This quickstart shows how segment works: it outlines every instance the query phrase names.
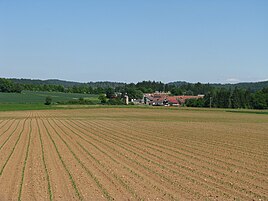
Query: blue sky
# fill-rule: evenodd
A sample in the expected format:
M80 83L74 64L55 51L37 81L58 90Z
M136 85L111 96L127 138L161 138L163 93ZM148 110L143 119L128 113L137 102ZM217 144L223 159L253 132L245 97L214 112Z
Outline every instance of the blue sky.
M165 82L181 80L193 82L231 82L268 80L268 0L173 0L80 0L76 1L70 0L0 0L0 77L34 78L45 79L54 78L86 82L106 80L113 81L136 82L144 80L156 80Z

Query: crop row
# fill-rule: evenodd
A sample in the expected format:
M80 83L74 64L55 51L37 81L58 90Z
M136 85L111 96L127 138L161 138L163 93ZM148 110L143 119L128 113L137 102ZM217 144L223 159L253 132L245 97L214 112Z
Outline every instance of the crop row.
M4 129L6 130L2 132L0 136L1 138L8 130L9 132L9 129L14 125L12 124L16 121L14 120L13 120L10 125L9 125L7 129ZM2 129L6 124L7 126L7 122L8 123L12 120L8 120L10 121L7 121L2 125L0 129Z
M240 191L244 191L245 189L237 187L238 186L234 186L231 184L229 185L232 185L232 188L240 189ZM120 139L122 139L122 134L120 134ZM258 197L260 196L256 194L253 196L258 196ZM110 136L112 132L109 132L109 134ZM100 128L101 127L98 127L98 132ZM109 136L105 136L106 138ZM209 179L209 175L207 175L208 177ZM117 141L119 140L118 138ZM250 193L253 194L255 193ZM134 153L136 153L135 151ZM164 160L163 158L162 160ZM221 183L223 183L222 181ZM129 139L128 140L129 142ZM133 145L132 146L133 148ZM210 177L211 179L211 176ZM215 182L215 179L214 180Z
M124 149L129 153L131 153L146 161L151 163L170 173L172 173L180 176L195 184L197 184L206 188L226 196L228 196L228 195L214 188L212 188L209 186L205 184L209 182L201 179L194 175L192 175L188 172L184 172L184 174L181 169L179 172L173 169L167 168L165 165L164 167L162 162L161 163L161 164L156 162L152 159L147 159L147 157L144 157L144 152L142 155L137 153L139 149L133 151L130 149L126 148L126 144L122 143L120 144L117 142L121 140L120 139L114 140L113 140L110 142L117 143L118 146ZM129 144L129 147L133 148L134 146L133 144ZM103 134L107 140L108 136L108 135ZM158 158L162 161L164 160L165 159L160 157ZM189 170L189 168L184 167L184 170ZM211 186L217 186L214 182ZM181 165L180 167L182 167Z
M28 119L25 119L23 123L22 130L21 130L17 139L15 143L12 148L12 149L5 162L4 163L4 164L0 170L0 176L2 175L5 168L8 163L9 160L14 152L19 141L23 132L24 132L26 120Z
M82 144L77 141L76 141L79 146L96 162L107 171L116 179L118 180L120 184L122 184L125 189L127 190L135 197L139 200L143 199L139 196L137 194L132 188L117 175L113 172L110 170L113 170L109 168L104 165L104 163L100 162L101 161L95 158L90 152L90 151L86 149ZM115 158L106 152L100 149L100 146L93 144L91 140L88 140L86 139L71 128L67 125L63 124L64 126L62 127L70 129L72 133L76 135L85 142L86 142L92 146L96 149L103 154L104 154L110 158L116 164L121 164ZM142 178L144 181L144 178L138 174L135 170L130 168L126 166L123 166L126 171L127 169L127 171L140 179ZM167 194L171 199L176 200L176 198L169 193L159 188L151 183L148 183L155 189L156 189L162 193Z
M63 159L55 142L50 133L43 120L42 118L41 121L43 125L45 128L46 132L52 143L53 144L60 161L61 161L62 165L64 168L69 177L71 183L79 200L82 200L83 199L80 192L79 191L76 184L70 171L67 167L67 166L63 160Z
M145 156L144 152L145 153L149 156L147 157L154 157L158 159L160 159L160 161L164 161L170 163L168 164L174 165L182 169L180 172L186 171L183 175L191 175L188 171L189 171L192 173L194 173L192 177L196 177L194 178L199 179L198 177L203 176L206 183L208 183L208 181L206 181L208 178L215 182L222 184L224 186L229 186L232 188L240 191L242 192L246 191L244 189L237 185L232 184L229 182L225 182L210 175L211 174L206 174L202 172L196 171L195 169L189 168L186 166L180 165L177 163L173 161L166 160L165 158L161 157L158 156L160 155L153 154L145 150L143 150L143 154L142 155L136 154L139 152L140 148L141 147L136 147L134 146L134 142L130 144L130 143L122 141L122 139L123 138L115 140L118 142L120 141L122 146L128 145L130 149L126 149L127 151L136 155L143 159L148 161L148 159L143 156ZM162 165L159 164L152 161L150 162L155 164L163 169L168 169ZM174 169L169 169L170 172L177 174L180 174L176 171L174 171ZM246 193L253 194L255 195L253 196L261 197L257 194L252 193L254 192L248 192ZM217 186L217 184L215 183L211 185ZM225 187L220 187L220 189L224 188ZM200 176L195 176L195 175L199 175ZM135 148L134 150L132 149Z
M42 160L45 171L47 181L47 185L49 196L50 201L54 200L53 199L53 195L52 191L51 186L50 176L49 175L47 166L45 158L44 147L43 141L41 133L39 124L37 120L36 119L36 124L38 128L38 130L39 138L41 146Z
M13 130L7 138L0 147L0 151L3 147L9 140L15 132L17 129L20 122L18 122Z
M121 147L123 146L117 144L116 141L112 141L107 139L108 137L110 137L105 135L105 139L99 136L97 136L101 138L101 141L98 141L106 146L104 147L108 147L114 151L118 152L117 153L113 155L121 155L129 160L130 162L140 166L148 172L160 177L160 179L165 181L172 185L175 185L177 189L178 187L178 185L183 190L189 193L190 192L193 190L186 187L181 185L180 183L174 182L174 180L162 174L157 171L150 168L146 165L143 165L147 163L141 163L135 160L133 160L133 158L128 157L127 154L123 154L119 151L113 148L114 147L118 146L122 148L122 149L126 149L125 147ZM200 193L196 192L192 192L194 195L199 197L202 196ZM177 172L179 174L190 181L194 181L192 179L181 174ZM107 141L113 144L113 146L109 146L108 144L104 144L105 141ZM195 181L196 185L198 182L198 185L202 185L202 183ZM154 161L149 161L152 163L154 163ZM102 133L101 133L102 137L104 134ZM129 150L127 150L127 153L129 153ZM160 165L162 168L161 164L157 164ZM78 127L77 130L79 130ZM96 138L93 139L96 140ZM205 185L204 182L203 185ZM82 132L81 130L79 131ZM81 128L81 126L79 127ZM147 162L149 162L148 160ZM172 173L174 173L173 171Z
M125 132L121 132L120 135L126 135L128 139L132 139L137 140L140 142L144 142L147 146L148 144L163 148L165 150L169 150L174 153L176 153L184 151L184 153L189 154L195 157L198 156L202 159L206 158L210 160L206 162L212 163L210 162L215 161L214 164L220 167L219 163L220 164L224 164L224 166L220 166L228 171L233 171L229 168L232 167L240 170L239 173L250 178L255 179L257 178L255 177L254 177L250 174L247 173L251 172L258 175L258 174L262 177L267 176L265 173L250 169L249 168L244 166L231 163L223 160L218 158L214 158L210 156L212 154L211 153L204 150L193 151L193 150L198 148L188 146L184 144L180 144L178 141L177 147L179 147L179 149L176 148L164 143L164 139L161 140L161 146L160 146L158 141L152 139L147 135L141 133L140 131L140 135L135 137L131 136L125 134ZM104 128L111 131L112 131L108 126ZM112 130L120 130L116 128ZM246 171L242 172L241 169L243 170L244 169ZM139 137L142 136L143 138ZM205 154L202 153L207 153Z
M256 161L266 163L266 158L262 160L258 158L264 158L263 153L255 153L257 152L251 153L249 151L249 147L245 148L245 145L242 150L237 150L237 149L236 145L231 144L220 141L220 139L215 139L215 137L210 132L209 136L210 136L209 140L202 138L202 140L198 139L196 139L196 134L195 136L190 138L189 136L183 137L182 137L176 133L180 132L181 133L186 132L184 133L190 132L188 128L188 130L174 129L169 129L168 131L159 129L154 129L150 126L141 124L138 124L138 126L129 125L129 123L127 122L118 122L116 125L120 127L131 129L132 131L136 131L141 132L145 131L146 133L153 134L155 138L157 138L161 140L166 141L169 143L179 142L185 144L190 144L197 147L203 147L207 149L209 147L216 149L223 153L230 151L235 152L248 158L250 157L255 159L253 160ZM227 159L230 159L235 161L239 160L239 156L233 158L229 156ZM256 154L261 157L256 158ZM224 133L224 137L226 138L226 133ZM221 157L225 157L227 156L221 155ZM254 164L247 163L247 164L254 165ZM247 141L251 141L248 138ZM167 131L168 133L168 139L167 136ZM250 142L252 146L252 144L254 143ZM241 141L241 138L238 140Z
M18 200L20 201L21 199L23 184L24 180L25 170L29 154L29 150L31 141L32 127L32 119L30 119L30 130L28 136L28 141L27 146L26 153L23 165L22 173L21 178L19 190Z
M112 175L115 179L119 181L119 183L137 199L139 200L143 200L142 199L134 190L125 182L117 175L113 172L112 173L112 169L106 168L104 164L100 162L101 161L95 158L90 152L90 151L85 148L79 141L75 140L75 141L82 149L83 150L87 153L89 157L93 159L94 163L95 161L97 165L98 164L107 171L109 172L108 175ZM68 130L72 132L72 134L74 134L84 141L92 145L93 145L92 143L81 136L76 132L70 128L68 126ZM69 136L71 136L65 131L53 120L53 121L62 132ZM96 147L98 146L94 145L95 148L98 148ZM97 170L101 171L100 169ZM110 158L112 158L111 155ZM67 128L66 126L65 128ZM72 140L74 140L73 138Z
M113 200L113 199L108 192L99 181L94 175L84 164L77 156L74 152L69 145L62 137L57 131L51 124L47 119L47 122L53 130L66 146L69 150L70 152L77 161L86 172L95 182L99 188L100 188L107 199L108 200Z
M246 140L250 142L248 143L246 147L244 143L242 146L238 146L237 143L236 144L232 143L229 143L232 141L228 140L226 142L222 141L223 138L218 135L216 135L212 133L210 133L210 137L209 140L204 140L206 139L202 138L202 142L204 142L209 145L215 145L215 147L222 147L231 149L239 152L242 154L250 154L250 156L254 156L253 157L257 155L260 157L264 157L263 153L254 152L248 149L249 146L253 146L254 147L253 143L248 139ZM159 129L156 131L151 128L153 127L142 125L143 124L138 124L138 128L135 128L135 126L131 125L130 126L128 122L121 122L121 126L127 127L126 126L134 130L142 131L140 130L150 131L155 134L160 133L161 135L161 130ZM191 138L187 140L191 142L196 142L200 143L200 140L198 140L195 138ZM185 141L188 138L179 138L178 141L181 140ZM237 141L235 142L245 141L241 140L241 136L238 137L240 138L236 140ZM175 139L177 138L177 135L173 135L169 137L171 137ZM190 130L183 131L185 130L180 130L180 132L186 132ZM224 137L226 138L227 133L224 133ZM174 131L170 130L167 132L171 133ZM216 129L215 132L218 132ZM233 135L229 135L232 136L233 138Z

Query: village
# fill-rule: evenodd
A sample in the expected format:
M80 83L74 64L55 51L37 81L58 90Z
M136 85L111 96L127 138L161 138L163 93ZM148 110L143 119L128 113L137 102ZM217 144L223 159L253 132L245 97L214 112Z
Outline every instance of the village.
M197 99L204 98L204 95L199 95L195 96L185 95L174 96L169 93L171 92L166 93L162 92L157 92L153 93L149 93L145 94L144 95L142 99L133 99L129 100L127 95L125 96L125 100L127 105L129 104L142 105L140 104L155 106L181 106L189 99Z

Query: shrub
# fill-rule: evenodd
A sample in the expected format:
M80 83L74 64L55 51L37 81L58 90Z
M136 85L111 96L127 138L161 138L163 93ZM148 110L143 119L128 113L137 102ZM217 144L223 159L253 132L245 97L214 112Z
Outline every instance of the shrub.
M112 105L124 105L125 104L124 101L119 98L111 98L113 99L109 99L107 103L107 104Z
M46 96L45 103L43 104L47 105L51 105L52 101L52 99L49 95L47 98Z
M100 100L101 104L105 104L107 101L107 99L105 95L104 94L100 94L102 95L99 95L98 99Z

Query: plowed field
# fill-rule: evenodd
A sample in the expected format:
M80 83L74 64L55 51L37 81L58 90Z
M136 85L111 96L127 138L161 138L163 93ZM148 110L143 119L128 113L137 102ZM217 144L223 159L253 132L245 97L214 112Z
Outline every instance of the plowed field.
M162 109L101 108L97 109L89 109L42 111L0 112L0 200L166 200L268 200L268 115L230 113L222 111L175 110Z

